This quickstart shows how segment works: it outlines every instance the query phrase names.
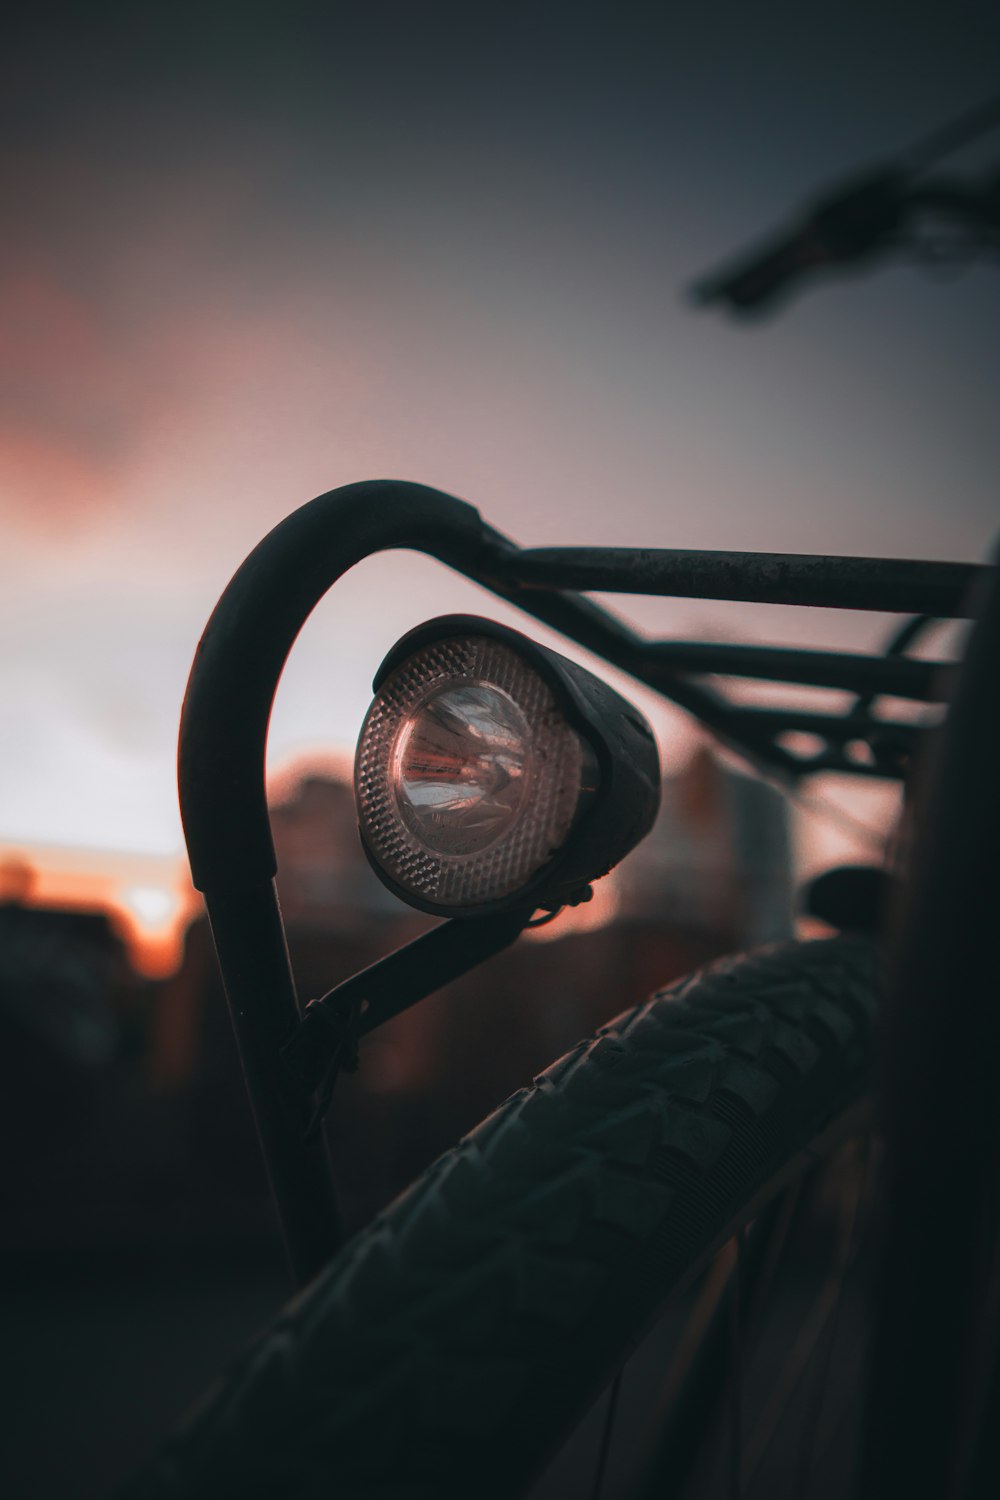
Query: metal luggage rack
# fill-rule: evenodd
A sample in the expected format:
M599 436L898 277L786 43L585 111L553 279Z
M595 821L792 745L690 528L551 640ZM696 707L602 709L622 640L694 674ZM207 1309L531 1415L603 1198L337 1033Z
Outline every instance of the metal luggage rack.
M278 681L297 634L320 598L356 563L378 552L399 547L436 558L677 704L757 765L794 782L819 772L901 778L926 723L878 718L872 710L883 696L931 706L947 701L955 664L906 655L923 630L934 621L969 618L988 566L950 562L758 553L600 547L523 549L491 526L467 503L419 484L387 480L353 484L320 496L285 518L252 552L226 588L205 630L191 673L181 723L179 769L182 812L195 882L202 891L230 881L236 868L271 878L274 872L264 778L267 729ZM590 591L864 610L907 616L883 655L645 637L587 596ZM710 678L751 679L849 692L853 700L846 712L741 704ZM820 738L823 749L803 754L781 742L792 730Z
M968 616L984 566L933 561L608 547L523 549L485 523L471 506L422 484L373 480L324 494L291 515L260 543L226 589L207 629L190 679L181 730L180 767L182 810L196 884L200 868L225 874L211 847L227 848L224 859L246 853L259 868L273 862L263 786L263 760L271 705L286 656L311 609L344 571L374 552L397 546L437 557L676 703L761 767L794 781L821 771L901 778L926 722L880 718L871 710L881 697L938 705L948 698L952 665L907 655L929 623ZM968 180L924 175L944 158L1000 125L1000 100L993 98L949 122L889 162L855 176L808 206L790 230L696 284L695 299L747 315L773 306L781 293L811 273L862 265L903 248L930 260L965 259L997 248L1000 219L995 174ZM856 609L909 616L882 655L645 638L584 595L592 591ZM848 691L855 700L840 714L740 704L704 678L742 678ZM817 736L823 748L809 755L780 742L794 731ZM932 237L939 218L947 231L943 240Z

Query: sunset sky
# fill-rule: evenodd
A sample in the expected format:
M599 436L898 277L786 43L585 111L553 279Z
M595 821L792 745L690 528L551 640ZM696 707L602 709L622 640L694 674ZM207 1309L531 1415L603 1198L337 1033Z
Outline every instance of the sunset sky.
M983 0L926 6L858 0L832 8L729 4L718 6L235 5L95 5L32 13L5 41L0 67L3 233L0 237L0 745L0 851L49 845L172 856L181 846L173 767L178 709L196 639L224 582L265 531L312 494L359 478L393 476L433 483L474 502L494 525L527 544L595 542L982 559L998 527L1000 272L983 266L942 282L905 265L810 291L778 318L750 329L690 308L681 294L694 278L775 226L820 187L893 152L1000 89L1000 10ZM295 652L280 693L270 744L275 765L304 750L353 746L382 652L418 620L454 607L514 617L428 562L399 555L365 564L324 602ZM645 601L628 606L645 627L665 632L875 645L888 622L830 612ZM690 742L680 720L660 711L666 764ZM1000 160L1000 133L956 161L958 168Z

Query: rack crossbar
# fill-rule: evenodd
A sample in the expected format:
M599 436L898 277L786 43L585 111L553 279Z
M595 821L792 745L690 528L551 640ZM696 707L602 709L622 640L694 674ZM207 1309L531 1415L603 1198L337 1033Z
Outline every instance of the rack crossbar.
M506 579L523 587L653 595L929 615L939 618L969 618L971 598L985 567L952 562L748 552L596 547L521 549L506 564Z

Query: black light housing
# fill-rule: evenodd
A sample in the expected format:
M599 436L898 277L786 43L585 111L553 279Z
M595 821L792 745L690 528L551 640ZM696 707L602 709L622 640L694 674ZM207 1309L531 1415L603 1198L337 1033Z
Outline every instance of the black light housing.
M416 909L452 917L486 916L514 908L554 910L587 898L591 882L607 872L650 831L661 797L659 754L650 725L631 704L586 670L510 628L476 616L454 615L435 619L406 634L388 653L374 679L375 698L361 731L355 765L355 788L362 845L373 868L389 889Z

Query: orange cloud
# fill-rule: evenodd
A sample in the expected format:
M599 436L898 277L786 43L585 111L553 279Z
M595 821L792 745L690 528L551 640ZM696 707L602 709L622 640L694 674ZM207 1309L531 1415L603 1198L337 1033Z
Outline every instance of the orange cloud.
M116 460L126 443L135 405L128 363L115 349L94 308L51 274L23 264L8 267L0 280L0 348L3 352L3 374L0 380L4 417L0 430L0 492L6 513L31 525L87 518L96 507L107 504L110 478Z

